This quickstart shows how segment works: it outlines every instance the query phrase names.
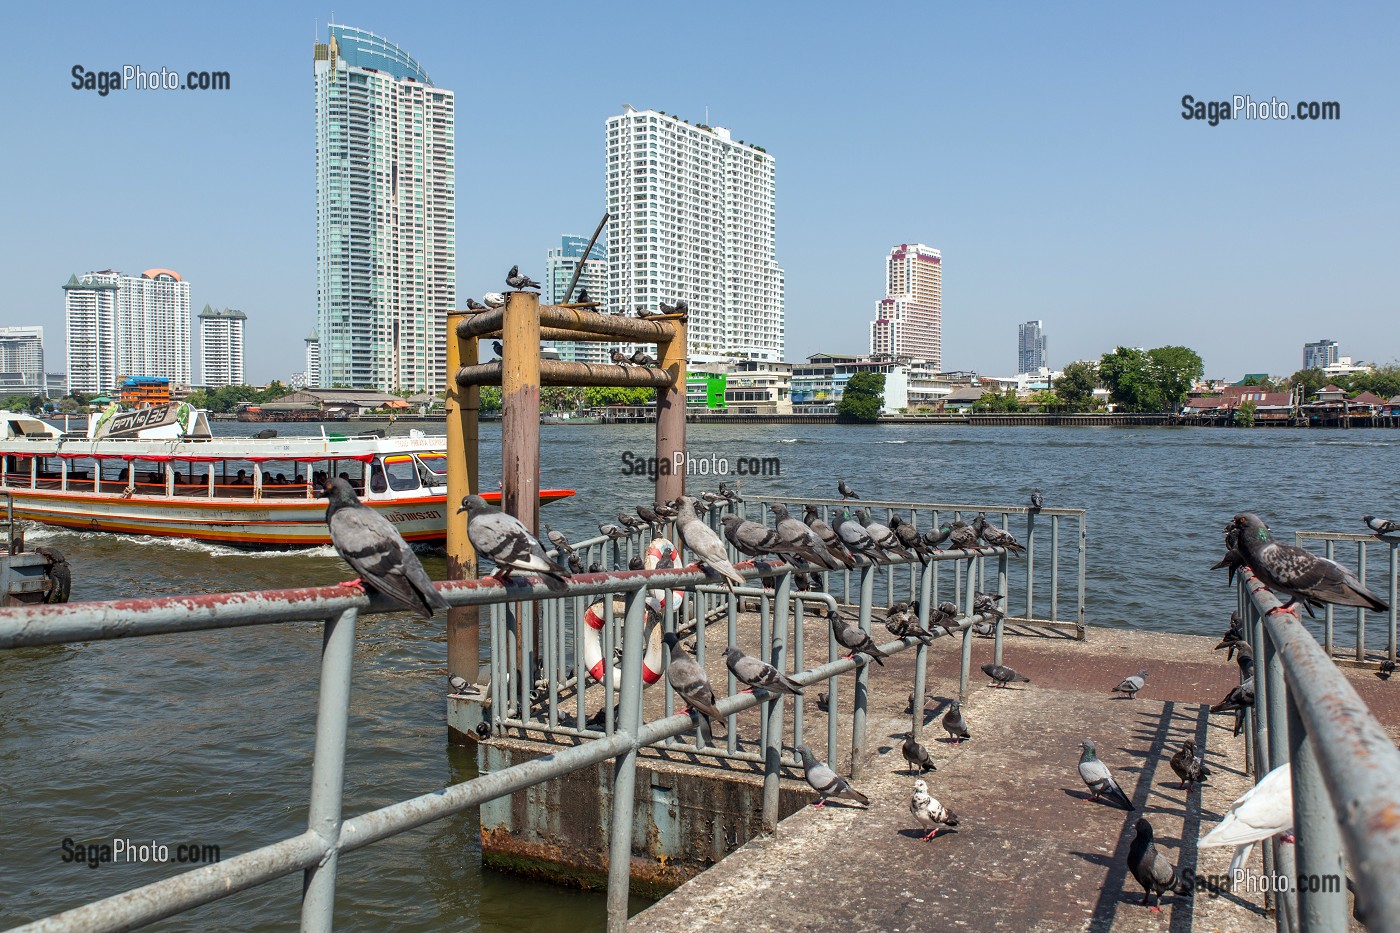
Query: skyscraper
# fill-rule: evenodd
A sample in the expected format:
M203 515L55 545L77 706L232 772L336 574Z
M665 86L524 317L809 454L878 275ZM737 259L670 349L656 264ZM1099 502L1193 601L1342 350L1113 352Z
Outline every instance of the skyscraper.
M1323 369L1338 362L1339 358L1338 342L1324 339L1311 343L1304 343L1303 369Z
M1018 325L1018 374L1035 373L1047 366L1046 357L1046 339L1043 332L1043 320L1034 320Z
M167 269L149 269L137 277L109 270L73 277L64 285L67 325L68 391L109 392L116 388L119 378L142 376L169 378L173 386L191 385L191 335L190 286L178 273Z
M588 245L588 237L564 235L560 247L548 250L546 259L541 301L545 304L556 304L565 301L564 293ZM600 238L589 253L573 292L572 299L576 301L581 291L586 291L589 298L606 306L609 298L607 251L606 243ZM555 346L561 360L591 363L609 362L612 345L592 342L555 342L545 344Z
M244 312L234 309L215 310L207 303L198 316L200 321L201 373L202 384L207 387L218 387L245 384L244 363L244 324L247 318Z
M763 148L733 140L728 128L696 125L654 110L639 111L626 104L623 113L606 120L609 290L607 303L614 308L659 310L660 303L684 299L689 307L688 351L693 356L732 356L781 361L785 350L783 271L775 259L775 162Z
M942 368L941 320L941 252L922 244L902 244L892 248L886 257L886 295L877 302L877 315L870 328L871 355L924 360L936 371Z
M305 352L305 368L307 386L314 388L321 387L321 368L320 345L317 332L314 328L305 340L306 345Z
M42 326L0 326L0 397L8 395L46 395L46 388Z
M320 385L436 392L445 386L445 316L456 304L454 92L436 87L416 60L389 41L365 30L332 24L327 42L314 44L317 231L317 328L321 341Z

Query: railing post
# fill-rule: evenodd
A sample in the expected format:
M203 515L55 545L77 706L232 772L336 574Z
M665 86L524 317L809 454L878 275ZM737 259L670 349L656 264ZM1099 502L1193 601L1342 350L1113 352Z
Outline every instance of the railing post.
M767 701L762 819L763 832L775 833L779 817L779 785L782 765L781 756L783 744L784 696L780 693ZM769 662L780 671L786 672L786 653L787 631L790 619L792 574L787 573L778 578L774 597L772 647Z
M959 702L966 702L969 686L969 675L971 659L972 629L968 626L962 630L962 636L959 683ZM975 560L969 560L967 570L966 595L964 615L969 617L973 614L974 596L975 588L974 584ZM954 564L954 579L962 579Z
M1389 546L1389 563L1390 573L1389 596L1389 625L1387 655L1389 661L1396 662L1397 642L1397 623L1400 619L1400 542L1392 541Z
M1286 699L1293 793L1296 876L1300 881L1297 891L1297 920L1302 933L1347 929L1345 872L1340 831L1321 772L1319 763L1291 690ZM1335 891L1326 891L1326 886L1334 880L1337 886Z
M350 689L358 609L352 608L324 622L320 681L311 789L308 810L308 828L325 839L330 849L320 864L304 871L301 919L302 933L327 933L332 930L339 840L342 817L342 797Z
M1076 630L1078 639L1082 641L1087 638L1087 633L1085 613L1086 573L1087 545L1087 512L1080 511L1079 516L1078 574Z
M1366 657L1366 646L1365 625L1366 609L1359 607L1356 610L1356 661L1365 663ZM1366 541L1359 541L1357 545L1358 555L1358 565L1357 576L1364 588L1366 579L1367 567Z
M1036 512L1028 512L1026 551L1026 606L1025 615L1027 619L1034 619L1034 598L1035 538Z
M627 594L623 641L623 656L619 730L633 740L631 746L615 760L612 803L609 827L609 858L607 904L607 933L624 933L628 920L628 913L637 753L636 738L642 722L642 691L641 672L645 638L645 590L636 590Z
M686 452L687 326L684 317L672 319L673 335L671 339L658 344L658 365L672 375L673 381L670 386L656 389L655 451L658 462L669 461L667 469L658 471L655 488L657 502L666 502L683 495L685 491L685 464L683 459L677 464L676 455Z
M1262 710L1268 733L1266 770L1271 771L1288 763L1291 749L1286 708L1286 693L1282 661L1277 647L1268 633L1264 630L1260 662L1256 667L1256 711ZM1277 875L1291 880L1297 877L1293 850L1276 836L1266 841L1266 847L1272 850L1274 870ZM1276 895L1279 914L1279 928L1290 931L1296 929L1296 899L1290 891L1278 891ZM1258 693L1261 680L1267 684L1263 694Z
M856 669L854 693L850 774L853 779L860 776L865 745L867 716L869 697L868 688L869 658ZM871 616L874 580L877 568L874 562L869 560L860 569L860 597L858 623L860 630L869 634L871 630Z
M1333 603L1327 603L1324 612L1325 638L1325 650L1329 659L1334 659L1334 607ZM1335 560L1335 543L1330 539L1324 542L1325 557L1329 560Z
M998 557L998 592L1001 597L1000 603L1008 614L1010 610L1008 590L1008 555L1004 553ZM994 627L994 663L1000 665L1003 661L1003 630L1005 615L997 618Z
M922 639L915 649L915 676L913 690L912 717L912 728L914 740L919 742L924 722L924 698L927 687L927 646ZM919 605L918 624L920 628L927 629L932 606L933 579L936 562L929 559L922 567L918 600Z

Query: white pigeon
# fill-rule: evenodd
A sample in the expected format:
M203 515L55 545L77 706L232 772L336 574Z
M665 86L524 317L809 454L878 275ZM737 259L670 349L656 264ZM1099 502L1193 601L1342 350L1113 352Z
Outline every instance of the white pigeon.
M494 309L503 307L506 302L505 295L495 292L491 292L483 295L483 302L490 308Z
M958 826L958 818L937 800L928 794L926 781L920 779L915 781L914 792L909 805L910 812L921 826L933 828L923 838L925 842L937 836L941 825Z
M1199 847L1214 847L1232 845L1237 847L1230 865L1231 876L1245 865L1251 854L1254 843L1291 830L1293 819L1291 773L1290 765L1286 763L1272 771L1233 803L1223 819L1208 835L1199 842Z

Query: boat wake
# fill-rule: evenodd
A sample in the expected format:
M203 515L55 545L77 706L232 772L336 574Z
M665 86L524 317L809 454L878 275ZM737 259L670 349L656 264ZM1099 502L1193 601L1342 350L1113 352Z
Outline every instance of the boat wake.
M65 543L107 541L147 548L158 548L166 552L173 550L219 558L281 558L292 552L301 556L334 558L338 555L330 544L307 548L280 550L247 550L185 538L142 535L115 535L104 532L85 532L31 523L25 533L27 541L60 547Z

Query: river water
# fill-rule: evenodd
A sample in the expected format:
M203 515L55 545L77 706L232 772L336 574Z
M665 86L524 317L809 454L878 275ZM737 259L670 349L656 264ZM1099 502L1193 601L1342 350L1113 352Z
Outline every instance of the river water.
M319 625L299 624L0 653L0 924L5 927L172 874L177 866L65 863L62 840L218 844L224 859L304 829L316 700ZM978 428L951 426L689 426L695 458L779 457L782 475L743 480L745 492L829 498L841 476L868 499L1022 505L1033 487L1043 489L1047 505L1088 509L1088 624L1192 633L1218 631L1233 604L1222 573L1205 570L1220 555L1222 526L1237 511L1258 511L1286 541L1296 529L1360 531L1363 512L1400 518L1400 433L1377 430L1223 430L1168 428ZM474 813L420 829L341 859L336 916L339 929L567 931L602 929L603 898L481 871ZM446 744L442 624L395 615L364 618L359 624L344 807L352 815L475 776L474 755ZM73 566L73 600L319 585L347 578L347 569L329 549L289 554L250 554L196 544L35 529L29 542L61 548ZM594 535L597 521L652 497L647 477L629 474L624 453L646 458L653 446L650 426L544 426L542 432L542 484L576 488L578 496L547 507L544 518L576 539ZM299 876L232 897L156 928L243 931L293 928L300 889ZM483 486L494 487L499 468L499 425L482 425ZM219 424L219 434L248 434L262 426ZM281 433L318 433L319 425L283 425ZM446 574L440 558L424 560L434 578ZM692 492L714 485L692 478Z

